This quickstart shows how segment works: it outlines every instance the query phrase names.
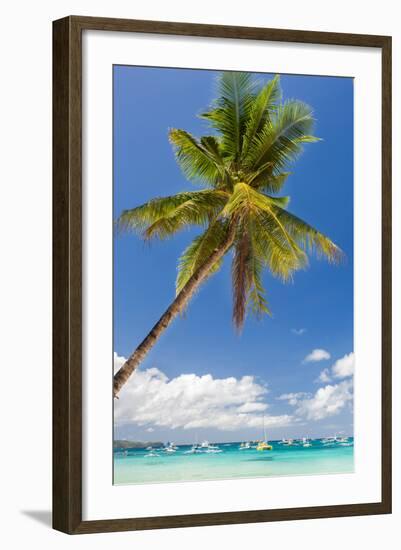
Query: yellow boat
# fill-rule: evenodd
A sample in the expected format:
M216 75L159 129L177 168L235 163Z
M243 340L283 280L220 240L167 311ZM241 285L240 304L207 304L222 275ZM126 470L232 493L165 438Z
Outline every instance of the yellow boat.
M256 448L257 451L270 451L274 448L267 442L265 427L264 416L263 417L263 424L264 440L259 442Z
M271 445L265 441L260 441L256 448L257 451L269 451L273 449L272 445Z

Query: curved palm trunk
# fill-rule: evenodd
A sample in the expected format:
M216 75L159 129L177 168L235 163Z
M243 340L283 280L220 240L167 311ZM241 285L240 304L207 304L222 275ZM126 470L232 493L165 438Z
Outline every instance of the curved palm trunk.
M117 397L122 387L128 380L131 375L154 345L160 336L178 314L183 311L193 295L207 276L215 263L221 259L233 243L235 234L235 225L231 224L226 240L220 247L215 249L208 259L191 277L145 338L114 376L114 382L113 387L114 397Z

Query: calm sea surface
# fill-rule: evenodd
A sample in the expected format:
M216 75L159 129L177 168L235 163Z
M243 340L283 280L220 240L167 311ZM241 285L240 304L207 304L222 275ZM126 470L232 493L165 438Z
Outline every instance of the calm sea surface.
M131 449L126 450L114 449L114 484L129 484L226 479L256 477L348 473L354 472L353 450L353 438L349 438L348 443L325 443L321 440L311 440L311 447L305 447L300 443L289 446L284 445L276 441L271 441L273 451L258 451L253 448L240 450L240 443L214 443L220 452L205 452L208 448L196 453L190 453L192 445L178 445L176 452L167 452L162 449L151 450Z

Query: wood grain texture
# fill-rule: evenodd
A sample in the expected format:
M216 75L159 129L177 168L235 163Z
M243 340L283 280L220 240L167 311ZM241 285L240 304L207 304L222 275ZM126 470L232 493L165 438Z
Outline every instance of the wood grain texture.
M153 517L147 518L134 518L110 520L89 521L83 522L78 528L75 534L84 534L100 532L108 532L138 530L149 530L156 529L219 525L269 522L297 520L351 516L357 516L388 513L382 503L369 504L296 508L268 510L262 510L189 515Z
M252 27L215 25L173 22L168 22L141 20L134 20L94 17L70 16L71 21L82 29L159 34L218 38L246 39L319 44L356 46L369 47L382 47L387 37L376 35L346 34L342 33L299 30L262 28Z
M392 504L392 65L392 42L391 37L386 37L382 49L382 501L387 508L387 512L391 514Z
M391 509L391 37L381 36L315 32L300 30L271 29L72 16L53 22L53 528L72 534L246 523L390 513ZM82 521L82 185L81 140L82 118L81 79L82 31L86 29L173 35L258 40L380 48L382 52L382 272L382 500L378 503L189 515L88 521Z
M80 33L68 18L54 22L53 31L53 528L69 533L74 532L81 522L82 436L82 385L81 381L82 371L82 309L81 304L82 272L81 268L82 256L81 237L82 233L81 192L81 68Z

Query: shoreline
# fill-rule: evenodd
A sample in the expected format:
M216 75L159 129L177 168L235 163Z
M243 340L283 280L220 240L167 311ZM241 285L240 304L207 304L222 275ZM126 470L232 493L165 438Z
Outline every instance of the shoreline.
M114 481L115 485L217 480L308 475L325 475L354 473L354 444L353 439L347 445L339 443L324 444L321 440L314 440L314 445L305 447L300 444L283 445L276 441L271 451L258 451L254 448L240 449L240 443L228 444L220 444L220 451L210 453L206 450L194 453L190 452L190 445L177 446L177 452L165 452L159 450L134 449L126 453L114 452Z

